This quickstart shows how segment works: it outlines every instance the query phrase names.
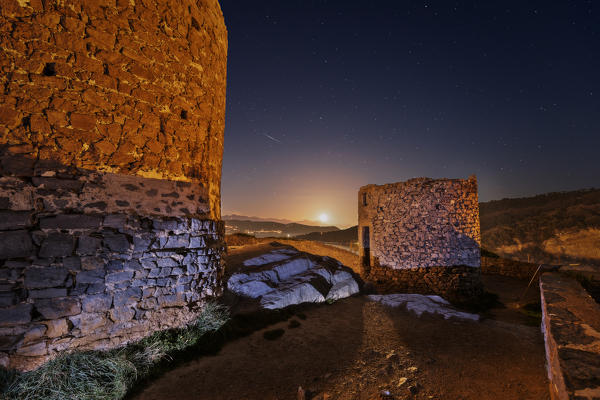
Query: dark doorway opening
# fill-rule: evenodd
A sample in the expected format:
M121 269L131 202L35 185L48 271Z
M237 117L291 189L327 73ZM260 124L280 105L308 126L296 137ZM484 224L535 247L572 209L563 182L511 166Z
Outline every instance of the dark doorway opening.
M362 234L362 239L363 255L362 264L367 267L370 266L370 236L369 227L363 227Z

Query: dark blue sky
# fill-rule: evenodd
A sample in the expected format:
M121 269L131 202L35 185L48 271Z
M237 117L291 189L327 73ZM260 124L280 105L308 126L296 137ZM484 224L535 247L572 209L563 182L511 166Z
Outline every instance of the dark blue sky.
M420 176L439 177L466 177L474 173L478 176L480 201L600 186L600 4L589 1L354 1L276 0L262 1L220 0L229 34L227 105L222 188L223 212L293 219L315 219L320 213L328 213L331 223L342 225L356 224L357 189L364 184L394 182Z

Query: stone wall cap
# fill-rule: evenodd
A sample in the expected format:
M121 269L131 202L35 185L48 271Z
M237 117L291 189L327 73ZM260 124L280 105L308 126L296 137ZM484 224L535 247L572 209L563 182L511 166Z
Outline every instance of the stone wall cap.
M420 185L428 183L477 183L476 175L474 174L465 179L461 178L440 178L418 177L409 179L405 181L401 181L397 182L382 184L370 184L360 187L359 191L361 191L373 188L382 188L395 186Z

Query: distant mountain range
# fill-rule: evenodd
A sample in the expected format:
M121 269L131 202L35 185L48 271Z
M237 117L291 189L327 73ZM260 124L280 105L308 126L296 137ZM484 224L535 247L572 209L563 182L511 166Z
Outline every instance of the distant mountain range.
M266 218L254 216L247 216L235 214L228 214L230 215L225 215L220 218L224 221L248 221L257 222L261 221L272 222L276 222L284 224L292 223L295 221L284 219L270 218Z
M317 221L308 220L294 221L286 219L271 218L267 218L254 216L247 216L235 214L231 214L227 215L223 215L221 219L225 221L250 221L257 222L261 221L270 222L276 222L284 224L296 223L305 225L316 226L321 226L321 224Z
M504 257L532 262L561 264L570 263L583 263L600 265L600 189L587 189L575 191L550 193L524 198L504 199L480 203L480 213L482 240L482 247ZM341 231L336 227L317 227L299 224L271 225L260 225L262 229L282 230L281 236L296 236L300 239L346 244L357 241L358 231L356 226ZM244 225L244 229L257 230L258 226L249 223Z
M239 233L244 233L253 235L257 237L293 237L313 232L324 232L339 231L339 228L332 226L320 226L308 225L297 223L284 223L262 220L247 220L230 219L225 220L226 234Z

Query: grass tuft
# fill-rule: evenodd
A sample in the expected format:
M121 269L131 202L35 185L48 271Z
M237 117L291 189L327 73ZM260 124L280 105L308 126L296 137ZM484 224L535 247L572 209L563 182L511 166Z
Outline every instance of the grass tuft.
M184 328L157 332L142 340L122 348L108 351L80 351L62 354L33 371L21 373L0 368L0 398L7 400L117 400L124 398L128 391L138 382L151 374L161 361L171 358L171 355L197 345L205 334L220 329L229 319L228 310L223 306L210 302L204 306L196 321Z
M125 357L123 353L90 351L88 352L77 352L61 355L31 372L20 374L8 387L4 394L6 399L35 400L45 399L50 400L79 399L84 400L110 400L123 398L127 391L137 378L137 371L135 365Z

